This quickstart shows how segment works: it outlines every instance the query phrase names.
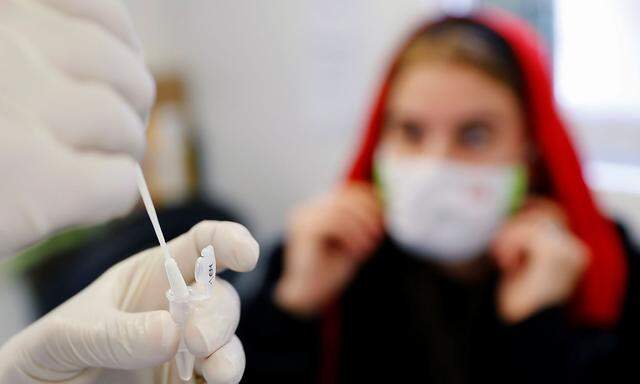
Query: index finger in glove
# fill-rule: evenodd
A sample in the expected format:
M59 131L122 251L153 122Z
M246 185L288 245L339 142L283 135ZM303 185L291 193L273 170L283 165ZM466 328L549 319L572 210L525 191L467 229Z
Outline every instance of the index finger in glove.
M110 32L123 42L129 46L137 53L141 53L141 44L128 11L122 1L118 0L40 0L41 3L54 8L61 12L74 17L91 20Z
M0 18L1 23L30 41L54 66L74 79L84 82L106 83L123 97L144 118L155 100L155 82L144 64L142 57L104 29L91 21L67 17L49 7L23 0L7 0L2 7L3 14Z
M8 104L35 120L40 120L43 129L50 130L59 141L72 147L92 151L121 153L140 158L143 152L145 143L143 122L127 102L105 84L99 83L88 84L71 81L54 67L50 66L40 52L25 38L12 30L0 25L0 51L7 54L0 61L0 86Z
M172 255L176 260L186 281L193 281L195 262L202 249L210 245L214 248L218 272L226 268L241 272L251 271L255 266L259 255L259 245L247 229L243 225L231 222L215 221L202 221L196 225L188 232L170 242Z
M248 271L254 268L257 262L259 251L259 245L244 226L231 222L203 221L196 225L188 232L176 238L168 243L171 255L176 261L187 284L194 282L194 271L196 262L203 248L212 245L215 251L218 270L229 268L236 271ZM122 301L121 309L132 311L145 311L166 308L166 300L163 293L170 287L165 272L162 251L157 247L146 251L130 259L115 266L112 273L121 273L120 280L129 282L126 289L133 294L126 293L129 297Z

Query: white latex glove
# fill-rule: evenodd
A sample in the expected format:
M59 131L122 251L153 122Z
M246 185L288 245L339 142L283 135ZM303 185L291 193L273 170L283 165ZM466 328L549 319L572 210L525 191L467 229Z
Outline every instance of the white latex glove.
M0 4L0 257L11 254L57 230L75 225L95 224L126 213L137 200L134 163L142 156L145 144L144 121L150 110L155 96L155 84L142 58L139 44L126 9L119 0L2 0Z
M0 382L15 384L74 383L162 383L167 373L173 377L169 382L179 382L171 369L162 369L161 364L171 360L175 354L179 340L179 333L167 309L166 292L168 285L163 266L163 254L159 248L154 248L127 259L111 268L90 286L13 338L0 351ZM191 352L198 357L197 369L208 383L238 383L244 370L245 359L242 345L234 333L239 321L239 298L231 285L220 279L215 280L212 297L197 306L185 326L186 343ZM259 252L258 244L244 227L236 223L208 221L198 224L187 233L169 243L173 254L187 282L193 282L194 265L201 249L210 244L214 246L218 265L238 271L249 271L255 266Z

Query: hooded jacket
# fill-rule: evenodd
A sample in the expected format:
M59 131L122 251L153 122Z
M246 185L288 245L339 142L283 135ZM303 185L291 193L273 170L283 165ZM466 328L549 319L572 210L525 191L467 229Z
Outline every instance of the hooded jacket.
M565 211L572 230L589 248L588 266L569 306L571 321L566 321L563 310L556 308L544 311L513 327L507 327L495 318L494 308L486 307L479 318L454 328L448 338L439 337L448 328L447 320L435 321L427 319L404 335L420 339L421 327L433 327L419 344L410 340L399 344L392 338L381 337L383 345L377 345L375 334L366 339L367 326L352 325L367 322L356 310L371 295L385 296L386 292L371 290L371 280L393 272L410 276L397 282L411 281L412 271L422 268L407 260L403 268L389 270L389 265L381 266L393 255L394 260L405 260L393 243L383 245L375 255L373 265L366 267L346 293L317 320L301 321L279 311L271 302L270 291L281 270L280 250L276 251L262 294L246 308L247 316L263 318L259 331L249 322L240 325L240 333L247 348L248 382L262 375L285 382L294 382L313 377L323 383L352 382L358 377L374 381L389 380L394 376L363 373L367 366L352 356L359 353L369 358L372 371L391 369L413 370L421 362L420 355L426 344L435 344L439 348L452 348L449 355L429 347L424 352L427 368L414 370L419 377L437 382L502 381L538 382L542 381L579 382L586 378L604 377L624 348L613 342L601 349L602 338L615 337L622 317L635 317L634 303L626 296L629 280L629 245L616 228L598 209L584 180L579 160L553 98L552 83L545 54L535 33L521 20L500 11L485 10L465 19L490 29L507 43L522 73L525 116L538 152L550 195ZM348 173L348 180L372 182L373 157L379 140L389 90L397 69L397 57L392 60L376 97L352 166ZM477 287L478 295L449 282L436 272L427 270L415 277L414 283L398 294L410 296L413 289L433 290L432 305L439 305L438 295L448 295L482 308L492 296L493 286ZM478 344L497 342L485 351L501 355L506 360L516 357L511 363L505 363L504 375L496 376L481 367L493 365L481 351L466 352L467 339L478 338ZM410 352L406 359L389 358L387 368L384 360L380 360L355 346L368 341L383 354L393 347L406 348L396 353ZM462 367L439 355L454 356L461 353L476 361ZM424 23L401 48L400 53L416 38L441 20ZM405 312L411 305L393 307L407 316L421 318L420 310ZM268 344L277 340L279 352L267 358ZM424 276L439 283L422 287ZM265 317L273 321L271 330L265 329ZM468 312L457 312L452 318L465 317ZM446 312L453 306L447 303L440 308ZM479 329L465 333L470 324ZM384 321L393 323L396 319L392 316ZM457 344L447 340L461 337ZM287 349L283 340L293 341ZM400 381L407 381L405 376L395 376ZM432 372L440 370L447 372L442 375ZM590 331L576 334L575 329ZM354 376L359 369L363 376Z
M584 181L581 166L567 131L567 126L560 116L554 101L551 78L543 48L535 32L520 20L506 13L494 10L483 12L469 19L490 29L506 41L515 56L524 79L524 95L526 119L542 161L544 173L548 175L550 184L546 189L551 191L553 199L561 205L567 215L572 229L587 245L590 251L590 259L574 300L574 314L580 323L607 327L615 324L620 314L626 281L626 263L620 239L612 223L603 216L596 206L589 190ZM379 138L389 88L397 69L394 61L383 82L364 133L361 144L347 178L356 181L371 181L373 157ZM414 36L419 35L434 24L428 23L419 29Z

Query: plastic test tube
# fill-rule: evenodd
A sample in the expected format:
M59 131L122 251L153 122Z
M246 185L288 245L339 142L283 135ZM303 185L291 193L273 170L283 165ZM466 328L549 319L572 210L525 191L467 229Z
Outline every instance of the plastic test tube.
M154 206L141 169L138 164L137 169L138 187L148 214L164 254L164 265L170 288L166 293L172 318L178 325L181 335L178 349L175 359L178 374L181 380L186 381L191 379L195 362L195 356L189 352L184 339L184 328L194 302L207 299L211 296L212 287L215 280L216 268L215 252L211 244L203 249L200 256L196 261L194 274L196 282L193 289L188 287L181 273L175 260L170 253L160 226Z
M193 289L187 287L174 259L165 260L165 270L171 287L166 293L172 317L179 327L181 335L175 361L179 376L182 380L186 381L191 379L192 374L195 362L195 357L187 348L184 338L184 327L194 304L196 301L208 299L211 295L212 286L215 279L216 269L214 248L210 245L202 250L201 255L196 262L194 274L196 282Z

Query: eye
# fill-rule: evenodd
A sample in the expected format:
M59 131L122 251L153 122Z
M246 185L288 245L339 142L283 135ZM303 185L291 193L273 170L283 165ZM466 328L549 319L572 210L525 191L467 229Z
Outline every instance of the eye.
M421 126L417 123L413 121L403 121L405 122L400 122L398 126L403 139L406 141L413 143L418 143L422 141L424 137L425 133Z
M493 130L489 123L482 121L470 121L465 123L459 128L457 138L458 144L468 149L477 150L487 148L491 143L493 139Z

